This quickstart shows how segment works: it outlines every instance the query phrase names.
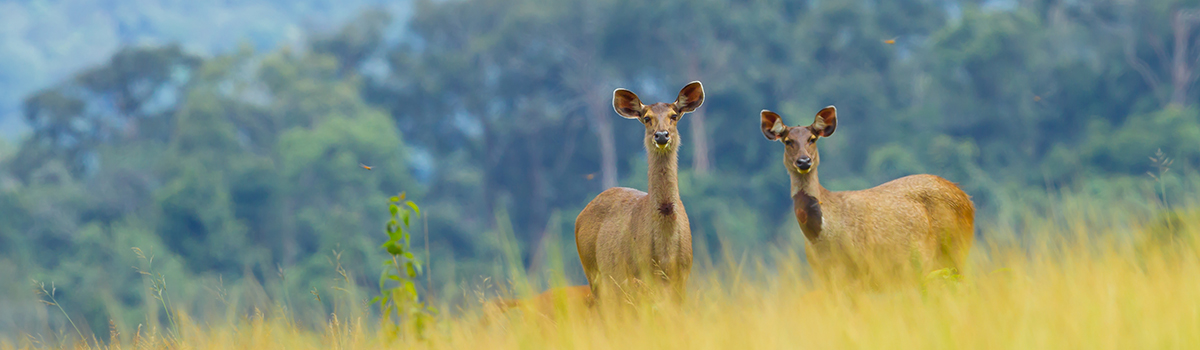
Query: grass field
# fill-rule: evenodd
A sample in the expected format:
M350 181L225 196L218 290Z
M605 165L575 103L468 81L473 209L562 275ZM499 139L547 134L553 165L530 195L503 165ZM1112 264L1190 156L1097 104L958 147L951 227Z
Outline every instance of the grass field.
M633 315L610 317L572 309L551 317L516 309L500 316L477 307L441 315L422 340L385 331L375 319L346 319L332 314L323 329L299 326L286 316L252 316L224 324L197 323L180 314L178 331L121 330L108 348L253 349L362 349L386 348L487 349L651 349L932 348L1086 348L1090 349L1187 348L1200 345L1200 251L1192 238L1200 234L1200 216L1193 214L1152 215L1141 220L1117 220L1101 211L1073 214L1031 223L1021 237L982 230L984 234L1011 238L982 240L972 252L972 263L961 276L929 276L921 287L884 291L849 291L835 286L813 286L798 252L783 249L770 256L749 257L694 274L689 299L682 307L655 305L638 308ZM0 340L0 349L46 347L36 336L17 340Z

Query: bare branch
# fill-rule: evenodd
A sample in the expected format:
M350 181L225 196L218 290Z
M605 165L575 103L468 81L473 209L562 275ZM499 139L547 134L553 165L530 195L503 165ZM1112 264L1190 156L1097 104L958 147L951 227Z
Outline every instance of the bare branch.
M1197 19L1196 12L1192 10L1178 10L1173 13L1171 21L1174 43L1170 77L1172 81L1172 91L1170 103L1174 105L1186 105L1187 91L1193 80L1193 67L1187 63L1189 50L1188 45L1188 38Z
M1181 9L1176 12L1179 20L1184 21L1190 24L1200 22L1200 9L1191 8L1193 9Z
M1171 62L1167 55L1165 47L1159 38L1155 37L1150 33L1146 33L1146 40L1154 50L1155 54L1160 61L1160 66L1170 66Z
M1199 77L1200 79L1200 70L1193 69L1188 80L1188 84L1190 85L1196 82ZM1200 66L1200 49L1196 50L1191 50L1196 52L1195 57L1192 61L1191 67L1196 67ZM1197 36L1193 43L1193 48L1200 48L1200 36Z
M1148 66L1147 64L1136 56L1133 40L1127 40L1124 50L1126 60L1142 77L1150 87L1154 94L1160 101L1160 105L1165 105L1169 102L1164 99L1159 92L1160 91L1161 83Z

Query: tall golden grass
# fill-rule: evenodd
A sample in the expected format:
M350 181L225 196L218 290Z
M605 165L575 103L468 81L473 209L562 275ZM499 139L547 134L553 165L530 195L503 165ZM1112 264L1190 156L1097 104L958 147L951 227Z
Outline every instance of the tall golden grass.
M1161 211L1156 215L1136 215L1100 205L1075 203L1076 210L1033 216L1018 233L983 229L984 240L972 252L972 261L961 275L931 274L917 287L882 290L848 290L836 285L813 284L798 250L788 249L744 259L725 259L726 263L695 274L687 302L677 307L670 304L641 305L628 314L602 315L568 306L551 316L520 309L501 314L480 306L444 315L420 338L408 333L397 334L369 319L331 315L322 329L300 326L286 316L251 316L221 325L195 322L180 314L178 331L141 329L100 347L116 349L178 348L183 349L366 349L391 348L472 349L731 349L855 348L920 349L959 348L981 349L1082 348L1092 349L1191 348L1200 344L1200 247L1194 240L1200 233L1200 216L1194 211ZM44 346L32 338L0 341L0 349L31 348Z

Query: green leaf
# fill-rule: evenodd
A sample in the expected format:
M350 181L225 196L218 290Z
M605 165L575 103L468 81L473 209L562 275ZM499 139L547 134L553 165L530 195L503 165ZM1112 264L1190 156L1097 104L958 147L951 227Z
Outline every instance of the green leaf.
M400 197L398 196L393 196L389 198L390 203L391 202L398 202L400 201Z
M410 252L405 252L401 255L406 258L412 260L414 259L413 254Z
M413 210L416 214L420 215L420 210L418 206L412 201L407 201L406 204L413 209Z
M396 205L395 204L391 204L390 206L389 204L389 212L394 216L396 215L400 208Z
M394 255L399 255L404 253L404 252L402 247L397 245L388 245L386 249L389 254Z
M411 296L415 299L417 296L417 292L415 288L414 284L410 283L405 285L405 290L409 292Z
M410 277L415 278L417 274L416 273L415 269L411 263L410 263L406 265L406 266L408 274Z
M404 211L401 216L403 220L404 226L407 227L409 226L409 222L410 214L408 211Z
M393 235L390 239L381 245L380 247L386 249L388 246L393 245L401 238Z

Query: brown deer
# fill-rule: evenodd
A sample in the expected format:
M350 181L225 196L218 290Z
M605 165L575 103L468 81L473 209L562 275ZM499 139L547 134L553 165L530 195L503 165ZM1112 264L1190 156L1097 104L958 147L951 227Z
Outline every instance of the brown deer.
M595 300L588 285L551 288L533 297L525 299L512 299L498 298L490 300L484 304L482 309L483 313L477 325L481 326L504 325L509 321L508 312L513 309L520 310L526 320L546 321L550 323L539 323L552 329L558 322L577 317L586 317L594 310Z
M807 126L786 126L779 115L768 110L761 111L761 129L768 140L779 141L785 146L784 165L790 177L795 216L806 238L806 256L811 267L826 278L836 272L844 273L843 277L867 277L867 281L907 276L906 272L927 272L935 269L961 267L973 242L974 226L974 207L968 195L955 184L941 177L926 174L906 176L866 190L832 192L820 185L817 172L820 161L817 146L818 139L831 136L837 125L837 115L835 106L828 106L818 112L813 123Z
M528 299L496 299L491 303L501 312L516 308L527 308L546 316L553 316L556 311L568 311L574 309L588 309L593 305L594 299L590 286L571 286L551 288L538 295Z
M637 95L626 89L614 90L613 107L621 117L640 121L645 127L644 142L648 160L648 193L630 188L616 187L605 190L589 203L577 217L575 228L576 243L585 274L593 291L601 301L617 296L618 290L629 292L635 281L659 291L663 288L678 301L682 300L692 261L691 233L688 218L679 196L677 175L678 151L681 144L677 124L683 115L701 106L704 96L702 85L697 81L684 86L674 103L655 103L649 106L642 104Z

